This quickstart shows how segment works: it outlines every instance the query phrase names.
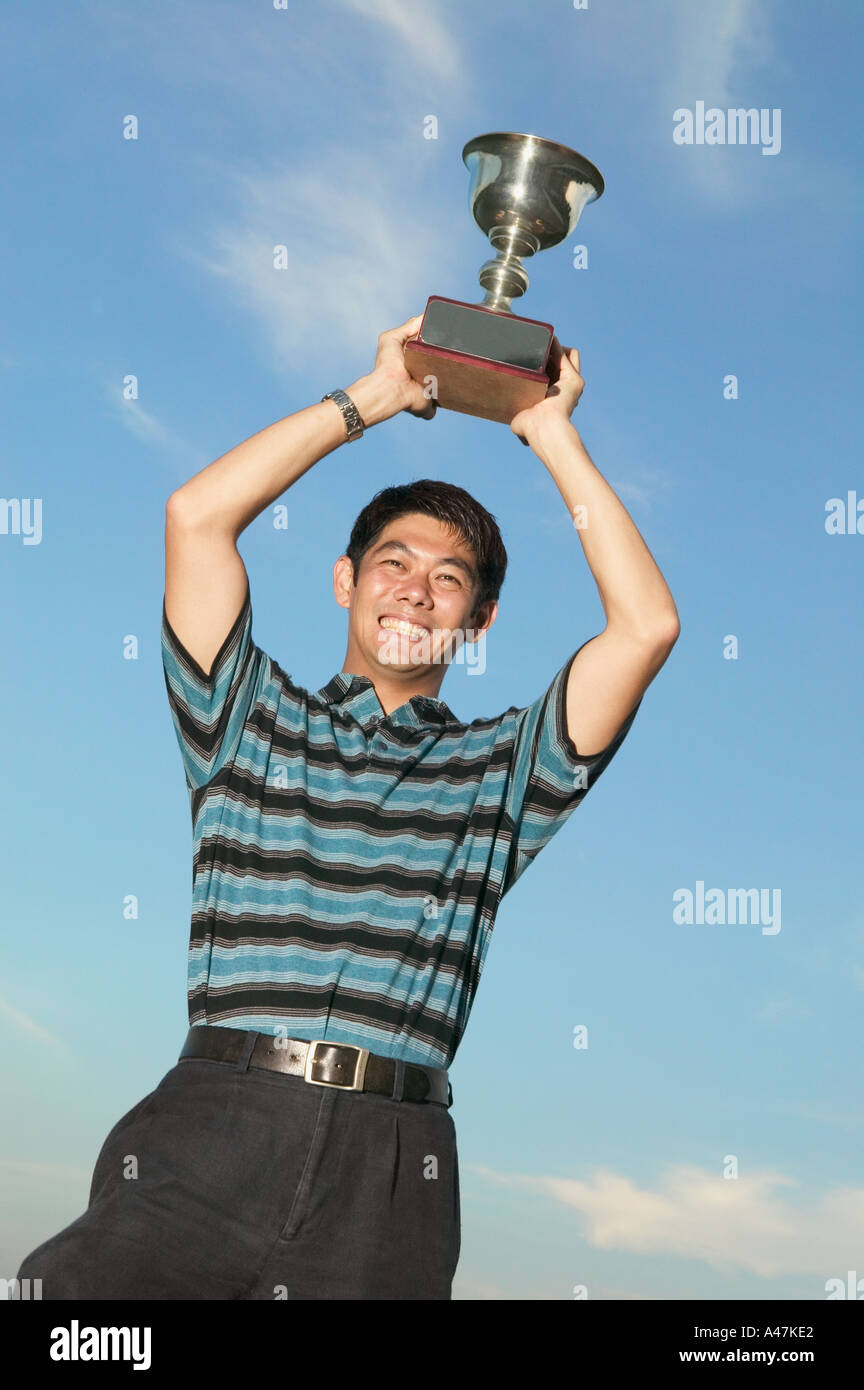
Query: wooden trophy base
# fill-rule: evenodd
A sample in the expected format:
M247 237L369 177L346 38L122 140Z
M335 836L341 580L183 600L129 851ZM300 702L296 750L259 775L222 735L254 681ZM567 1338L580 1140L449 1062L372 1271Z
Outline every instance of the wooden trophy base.
M404 359L408 374L422 385L432 386L431 396L441 407L508 425L518 412L543 400L550 384L547 365L554 329L550 324L438 296L429 297L419 333L405 344Z

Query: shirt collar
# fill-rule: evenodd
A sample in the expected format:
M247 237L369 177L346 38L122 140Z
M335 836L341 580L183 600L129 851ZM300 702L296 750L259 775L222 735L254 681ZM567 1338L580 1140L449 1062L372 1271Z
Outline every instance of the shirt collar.
M325 703L348 707L363 725L373 725L386 717L371 680L363 675L343 671L333 676L327 684L317 691L317 698ZM458 723L456 716L445 702L428 696L414 695L405 703L392 711L389 717L393 722L401 722L419 725L439 725L449 722Z

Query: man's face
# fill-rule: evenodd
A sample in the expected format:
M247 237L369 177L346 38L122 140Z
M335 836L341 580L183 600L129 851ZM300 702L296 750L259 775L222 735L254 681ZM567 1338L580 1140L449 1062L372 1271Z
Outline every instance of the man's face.
M497 603L489 602L480 610L475 609L478 586L476 560L470 548L445 525L422 513L409 513L388 524L363 556L354 588L350 559L341 556L334 568L334 588L338 602L350 612L347 670L363 663L373 670L381 667L408 672L448 664L464 640L477 641L477 630L489 627L497 612Z

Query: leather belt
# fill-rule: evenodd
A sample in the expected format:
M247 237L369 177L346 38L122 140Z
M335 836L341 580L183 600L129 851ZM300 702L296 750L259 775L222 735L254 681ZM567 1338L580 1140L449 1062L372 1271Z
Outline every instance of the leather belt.
M358 1046L321 1040L303 1040L257 1033L248 1066L301 1077L310 1084L329 1086L344 1090L373 1092L392 1097L395 1087L397 1064L404 1069L402 1100L439 1103L449 1107L452 1103L452 1091L446 1069L408 1062L401 1063ZM240 1062L248 1045L250 1030L211 1025L193 1025L189 1031L179 1058L202 1058L231 1062Z

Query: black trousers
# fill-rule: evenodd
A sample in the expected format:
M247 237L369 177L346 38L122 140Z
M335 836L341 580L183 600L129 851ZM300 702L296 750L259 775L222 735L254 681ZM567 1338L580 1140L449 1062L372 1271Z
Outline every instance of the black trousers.
M459 1183L455 1127L447 1106L311 1085L302 1078L210 1059L183 1059L110 1130L94 1168L87 1212L26 1256L17 1279L42 1279L42 1300L194 1300L449 1299L461 1241Z

